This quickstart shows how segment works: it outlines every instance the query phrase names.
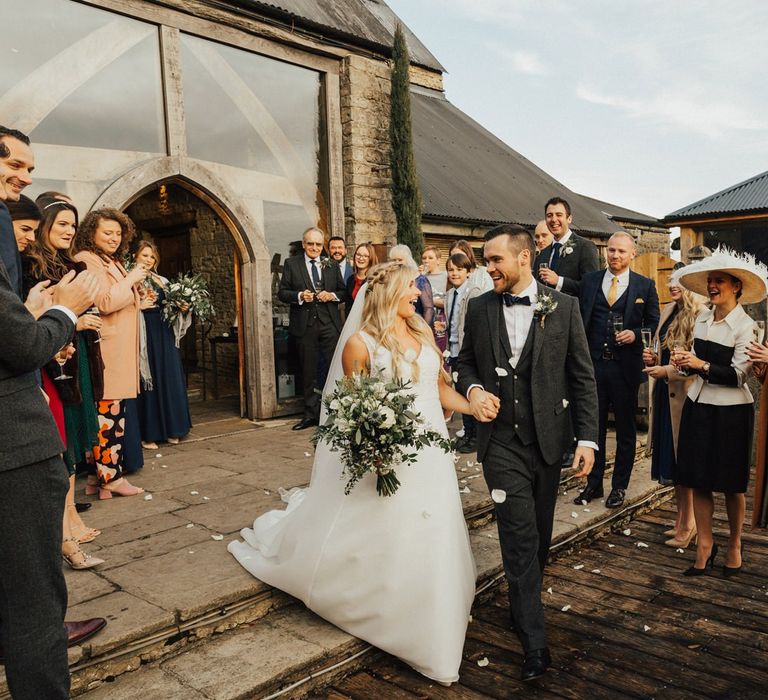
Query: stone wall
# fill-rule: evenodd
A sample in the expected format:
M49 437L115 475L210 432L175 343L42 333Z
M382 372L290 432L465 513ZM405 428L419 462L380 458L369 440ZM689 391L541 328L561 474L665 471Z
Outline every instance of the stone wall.
M344 192L345 231L348 244L355 245L362 242L394 243L396 229L390 194L391 176L389 164L389 111L390 69L385 62L349 54L343 61L340 87L343 142L342 149Z

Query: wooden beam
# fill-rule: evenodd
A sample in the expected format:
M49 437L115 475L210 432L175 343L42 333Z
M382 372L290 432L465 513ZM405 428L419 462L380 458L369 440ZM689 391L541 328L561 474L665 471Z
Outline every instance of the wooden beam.
M180 41L180 33L178 29L165 26L160 26L161 71L164 88L163 92L165 111L167 148L169 155L187 156L186 126Z
M32 131L63 101L76 90L133 47L156 31L154 27L136 23L128 23L117 18L89 34L54 56L17 83L0 98L0 112L3 116L3 122L28 133Z
M688 227L707 224L722 225L747 221L763 220L768 221L768 213L763 213L755 214L746 214L730 215L718 217L712 217L692 220L687 219L676 221L669 221L668 226L671 227L677 226L684 227Z

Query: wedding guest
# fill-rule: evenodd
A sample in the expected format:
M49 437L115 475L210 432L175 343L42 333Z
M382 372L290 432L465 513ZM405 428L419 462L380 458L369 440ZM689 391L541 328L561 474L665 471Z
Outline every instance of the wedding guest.
M408 268L414 270L417 274L416 281L416 285L419 290L420 294L416 304L416 311L427 323L432 328L435 310L431 285L425 275L418 273L418 267L408 246L404 244L396 244L390 250L388 256L390 261L404 265Z
M466 314L469 301L484 292L470 278L472 263L464 253L454 253L446 262L447 278L450 285L446 298L447 310L447 348L449 353L448 364L452 372L456 369L459 354L463 341ZM462 414L464 434L456 441L455 448L462 453L467 454L475 452L477 447L476 434L476 422L472 414Z
M472 284L480 288L485 292L493 289L493 281L489 275L486 267L478 264L475 254L470 244L465 239L460 239L453 244L449 252L449 256L459 253L463 253L471 261L472 269L470 276Z
M58 283L74 266L69 253L77 223L77 213L73 206L59 200L42 200L41 219L36 227L36 236L31 246L26 247L22 262L22 282L25 298L31 288L43 281ZM62 350L41 370L42 389L48 398L49 407L59 430L63 445L69 447L71 442L66 423L66 404L71 405L82 401L78 385L78 360L75 346L71 343L66 350ZM79 544L90 542L99 535L100 531L86 526L77 511L74 499L75 465L65 460L69 477L69 487L65 502L62 551L64 559L73 569L88 569L101 564L104 560L88 555L80 548ZM82 315L77 319L76 330L99 326L101 321ZM9 206L13 218L14 203Z
M738 574L742 567L742 530L745 513L745 494L749 480L754 416L753 398L747 384L753 356L762 361L764 356L759 346L751 344L757 326L741 305L758 303L766 297L766 268L744 253L737 255L725 249L719 249L711 256L684 268L679 275L680 284L691 291L708 296L712 308L701 311L695 323L693 350L677 350L672 357L672 363L682 370L695 373L682 413L678 449L676 482L694 489L693 501L698 540L695 563L683 573L688 576L698 576L713 568L718 549L713 537L714 492L724 493L729 529L729 537L722 574L727 578Z
M337 263L341 272L345 285L353 273L353 265L346 259L347 253L346 243L343 237L337 236L332 236L328 242L328 251L330 259Z
M184 372L179 351L175 344L174 332L162 316L162 305L169 280L157 273L160 257L156 245L148 240L141 240L134 254L134 262L148 271L147 278L140 288L142 314L146 330L146 341L145 348L151 376L151 385L145 387L138 397L138 409L143 447L157 450L157 442L176 444L189 432L192 427ZM151 287L146 284L151 280Z
M761 384L761 389L759 401L758 430L752 511L751 524L752 528L765 528L768 524L768 479L766 479L766 466L768 462L768 383L765 379L768 375L768 342L765 338L765 321L762 325L763 340L751 343L748 348L748 355L753 362L753 372Z
M98 492L100 499L110 499L113 495L132 496L143 493L143 489L132 485L124 476L124 468L129 455L138 461L141 450L138 421L133 426L126 402L136 399L139 388L139 309L140 301L137 285L145 279L147 271L139 265L127 273L120 261L135 234L134 226L130 219L120 211L106 208L89 212L79 227L75 239L75 261L84 262L100 281L96 302L102 322L101 335L101 350L105 368L103 396L97 406L99 426L98 443L92 448L97 470L98 482L91 481L86 487L87 495Z
M599 270L599 258L596 246L593 242L576 234L569 229L572 219L570 203L560 197L552 197L545 205L545 220L548 228L553 237L553 242L537 254L534 269L538 271L538 278L546 285L573 296L579 296L581 278L588 273Z
M646 444L651 451L651 477L663 484L674 484L674 477L681 415L687 391L695 378L691 375L681 375L671 363L671 352L676 347L687 349L693 346L693 331L696 318L703 308L704 298L680 287L675 274L670 280L668 287L672 301L662 309L658 327L650 346L643 350L643 359L646 366L644 371L651 379L649 393L651 398L649 428ZM693 491L688 486L675 485L675 496L677 512L674 528L665 533L670 538L664 544L677 548L687 548L696 533L693 509Z
M24 195L21 195L18 201L12 202L7 202L6 205L10 213L15 238L18 251L21 255L29 245L34 243L35 239L35 234L39 225L42 215L39 208L36 203Z
M353 257L353 273L347 280L347 294L350 307L361 287L364 283L368 273L372 267L378 263L378 258L375 249L371 243L361 243L356 248Z
M440 252L435 246L427 246L422 253L422 264L419 271L425 275L430 284L432 290L435 313L432 326L436 344L441 351L445 351L447 343L446 332L446 322L445 299L448 286L447 272L440 268Z
M553 243L553 236L548 227L546 220L540 220L537 224L534 230L534 241L537 253L541 251Z

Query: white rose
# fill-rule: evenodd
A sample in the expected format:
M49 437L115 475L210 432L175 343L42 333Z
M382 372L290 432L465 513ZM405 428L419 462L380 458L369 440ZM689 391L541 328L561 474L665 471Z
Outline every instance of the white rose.
M330 402L329 407L330 411L336 411L340 410L341 406L340 402L336 399L335 399Z
M349 423L345 418L337 417L334 421L334 426L339 430L343 432L348 432L350 425Z
M387 407L383 407L379 409L379 413L384 419L381 423L381 427L385 428L389 428L393 426L396 422L396 418L395 414L393 410Z

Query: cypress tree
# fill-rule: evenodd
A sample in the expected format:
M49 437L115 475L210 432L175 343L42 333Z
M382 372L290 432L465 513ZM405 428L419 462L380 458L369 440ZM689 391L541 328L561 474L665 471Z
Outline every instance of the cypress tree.
M392 58L390 110L390 158L392 181L391 188L393 208L397 224L397 242L409 246L416 260L419 261L424 244L423 234L421 228L421 199L418 186L413 150L409 82L409 56L404 34L399 22L395 30Z

